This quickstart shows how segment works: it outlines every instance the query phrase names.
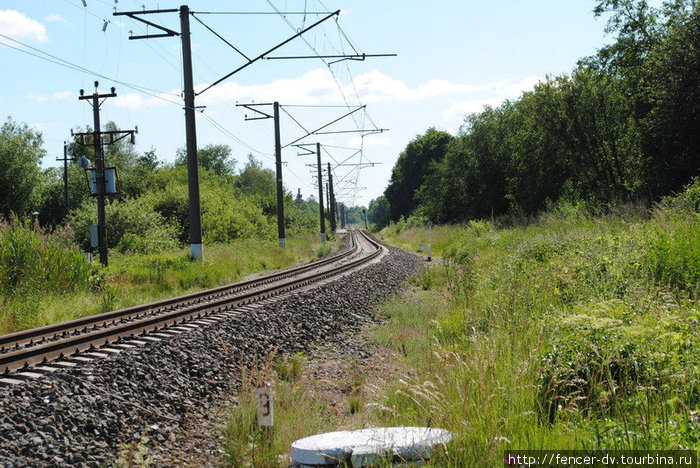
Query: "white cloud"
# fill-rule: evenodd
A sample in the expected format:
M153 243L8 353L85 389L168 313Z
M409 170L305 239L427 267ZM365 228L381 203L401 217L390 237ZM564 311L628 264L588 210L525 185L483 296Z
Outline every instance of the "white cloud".
M53 93L51 97L56 100L59 100L66 99L76 94L69 91L60 91L62 92L57 92Z
M499 105L503 102L504 98L492 98L488 99L474 99L458 102L452 105L447 109L442 112L442 119L447 122L451 122L457 118L461 120L465 115L482 111L485 106L495 107Z
M278 101L283 103L306 104L323 104L342 102L342 97L329 71L321 69L317 69L308 72L297 78L275 80L262 85L242 85L234 81L224 82L208 90L198 98L198 105L211 105L222 101L231 103L252 101L261 102L267 102ZM207 85L197 85L197 91L204 89Z
M59 91L61 92L56 92L50 95L30 95L29 98L41 103L47 102L53 100L61 100L66 99L76 94L69 91Z
M28 17L21 13L15 10L0 10L0 31L6 35L18 39L29 39L41 42L48 42L45 26L41 23Z
M442 96L471 93L490 89L494 84L476 85L450 82L446 80L432 79L413 87L376 69L355 77L354 84L337 84L330 72L326 69L316 69L296 78L275 80L263 85L242 85L232 81L220 84L202 94L198 102L212 104L223 100L230 102L254 100L260 102L278 101L299 104L344 104L343 94L349 98L354 96L356 90L362 103L408 101L414 101ZM197 91L203 90L207 85L203 84L197 87Z
M521 96L523 92L532 90L536 84L543 80L539 76L531 75L518 82L514 82L510 80L499 81L490 85L486 85L481 89L489 89L491 97L485 98L476 98L455 102L442 112L441 116L444 122L450 127L455 130L461 125L465 116L469 114L482 111L485 106L497 107L507 99L515 99Z
M51 13L53 14L50 14L45 17L45 21L50 22L59 22L66 23L68 22L64 18L57 14Z

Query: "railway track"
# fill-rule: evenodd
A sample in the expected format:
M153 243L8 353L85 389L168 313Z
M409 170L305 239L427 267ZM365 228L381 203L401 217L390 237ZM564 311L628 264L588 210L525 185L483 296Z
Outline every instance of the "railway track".
M351 231L351 242L349 247L340 253L315 262L230 285L106 313L0 336L0 384L6 385L16 383L64 368L76 366L81 362L89 361L181 333L236 313L242 313L238 309L347 272L373 260L381 254L383 248L367 235L359 231Z

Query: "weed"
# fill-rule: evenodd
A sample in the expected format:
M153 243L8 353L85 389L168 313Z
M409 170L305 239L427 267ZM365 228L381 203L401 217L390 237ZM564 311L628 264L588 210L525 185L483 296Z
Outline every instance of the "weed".
M279 378L288 382L293 382L299 379L305 358L303 351L292 355L283 355L274 360L274 369Z
M327 256L331 254L332 250L331 244L327 243L323 243L316 251L316 255L318 258L322 258Z
M310 396L304 388L292 381L276 380L274 370L280 360L273 354L259 367L243 368L239 392L226 413L226 420L222 429L224 454L221 461L224 466L278 467L287 465L280 460L280 454L286 453L291 443L298 439L330 429L323 403ZM269 430L257 426L257 405L254 390L261 381L271 382L274 388L274 402L275 426ZM302 368L304 360L301 355L289 357Z
M149 439L146 432L143 432L139 440L131 443L125 443L121 444L118 457L113 463L116 468L148 468L152 464L154 457L148 455L149 449L148 447Z

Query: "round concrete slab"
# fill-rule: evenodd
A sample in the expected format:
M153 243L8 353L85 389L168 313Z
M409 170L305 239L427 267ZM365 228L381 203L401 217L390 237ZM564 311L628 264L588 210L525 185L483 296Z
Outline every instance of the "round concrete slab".
M390 427L365 429L354 431L340 431L315 435L295 441L291 446L291 456L293 463L302 466L313 466L334 465L343 460L350 460L355 467L367 466L389 455L397 457L404 461L428 460L432 447L449 442L453 437L452 433L443 429L420 427Z

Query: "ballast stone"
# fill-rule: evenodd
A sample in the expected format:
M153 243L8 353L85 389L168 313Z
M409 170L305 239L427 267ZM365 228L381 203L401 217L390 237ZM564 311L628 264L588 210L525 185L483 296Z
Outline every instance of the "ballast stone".
M339 431L315 435L294 441L291 446L291 455L293 466L303 467L310 466L324 466L335 465L344 460L350 460L353 467L369 466L384 459L388 455L396 456L405 462L429 460L431 449L437 446L446 444L453 438L453 434L447 430L434 428L420 427L387 427L365 429L353 431Z

